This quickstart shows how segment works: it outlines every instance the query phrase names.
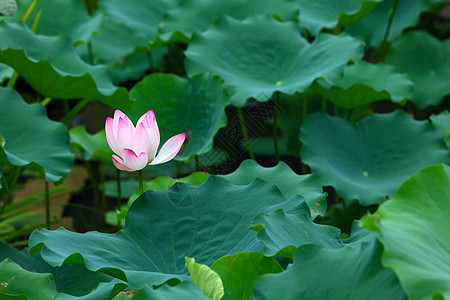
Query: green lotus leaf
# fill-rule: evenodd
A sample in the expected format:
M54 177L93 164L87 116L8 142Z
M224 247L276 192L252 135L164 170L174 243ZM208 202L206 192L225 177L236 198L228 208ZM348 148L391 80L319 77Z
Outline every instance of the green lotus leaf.
M108 69L104 66L92 66L82 61L75 51L67 37L51 37L35 35L25 24L18 24L3 22L0 26L0 61L15 69L36 92L46 97L62 99L72 99L90 97L94 98L110 106L124 110L133 104L129 100L128 93L125 88L118 88L112 84Z
M344 69L342 77L327 80L318 79L312 88L328 100L345 109L354 109L373 102L390 99L394 102L402 104L406 104L407 98L411 97L414 87L414 83L404 74L395 73L395 68L389 65L381 64L373 64L363 61L357 64L351 65Z
M194 35L186 52L186 71L190 76L202 72L212 72L222 77L231 96L232 103L238 106L243 106L248 98L252 97L259 101L268 101L275 91L291 94L306 90L316 78L335 75L342 70L349 60L359 60L362 55L361 43L350 36L344 35L336 36L328 34L320 34L311 45L300 35L296 24L289 22L280 23L269 16L259 15L240 21L227 17L222 18L205 32Z
M438 115L434 115L430 116L431 121L434 126L439 129L439 130L442 134L443 135L447 145L447 148L450 149L450 114L448 110L444 111Z
M326 196L322 191L322 187L315 175L311 174L307 175L297 175L285 162L280 162L274 167L269 168L263 167L253 160L244 160L235 172L225 175L218 175L223 178L224 178L233 183L241 185L251 183L256 177L276 185L287 199L299 194L304 197L306 202L310 209L313 220L318 215L324 216L326 212Z
M68 174L72 168L74 157L69 148L69 137L67 129L63 124L48 119L45 109L41 104L27 104L14 89L0 87L0 107L2 107L2 111L0 119L0 136L2 136L5 142L3 149L9 162L18 166L24 166L32 163L38 165L45 175L46 181L51 182L55 182L60 180Z
M196 263L194 258L185 257L186 263L185 265L189 272L192 280L199 288L202 293L212 299L216 300L220 300L224 294L224 289L222 281L219 275L209 267L205 265Z
M384 38L387 26L396 1L397 0L384 0L368 15L358 22L346 28L345 31L355 36L362 36L369 47L376 47L380 46ZM398 2L398 6L390 28L388 41L391 41L399 37L406 28L412 27L417 24L422 13L429 10L431 6L437 4L433 2L443 2L439 0L434 1L402 0Z
M327 248L323 246L310 244L304 245L297 249L294 256L294 262L284 272L277 274L267 274L260 277L256 282L254 288L255 299L365 299L406 299L405 294L394 272L382 266L380 260L382 252L382 246L376 239L374 234L359 232L357 237L348 242L343 248Z
M450 297L450 236L448 232L450 225L449 213L450 209L450 167L446 165L435 165L424 168L405 181L400 187L393 198L380 206L376 213L365 221L363 226L379 232L378 236L384 247L383 264L396 272L410 299L428 299L439 291L444 295L441 299Z
M395 66L398 71L407 73L410 78L415 82L415 90L412 96L411 100L420 107L425 107L429 105L435 105L440 103L443 97L450 94L450 87L448 79L450 75L450 40L446 40L442 42L425 31L410 31L392 44L386 57L386 62Z
M41 300L49 300L54 298L58 292L55 287L54 279L52 274L36 273L25 270L9 259L5 259L0 264L0 298L5 299L18 299Z
M293 259L293 255L296 249L302 245L309 244L321 245L327 248L339 248L343 246L340 236L340 230L333 226L314 224L307 209L301 212L294 214L286 213L281 209L269 213L261 214L254 218L250 228L258 232L257 237L264 245L263 253L268 256L284 256Z
M253 297L253 286L256 281L261 275L271 273L279 273L284 270L274 258L264 256L263 254L256 252L239 252L233 255L227 255L217 260L211 267L211 269L218 273L222 279L225 290L225 294L222 300L231 299L249 299Z
M95 134L91 134L87 133L84 126L76 126L69 131L71 143L77 145L82 149L83 153L83 157L86 161L94 158L100 160L105 163L112 165L112 159L111 157L113 153L107 143L106 138L105 132L103 129Z
M317 35L322 28L332 29L338 26L348 26L360 20L370 13L382 0L352 0L348 1L332 0L318 0L314 1L304 0L299 0L300 14L300 26L303 28L307 28L312 35Z
M146 77L132 88L129 96L137 102L133 109L127 115L136 120L147 111L151 109L155 112L156 117L161 134L161 141L164 142L174 135L184 132L187 134L184 151L175 158L178 160L186 160L195 154L206 153L212 146L212 139L220 128L226 125L226 117L224 108L229 104L229 98L223 87L222 81L219 77L204 73L196 76L189 80L172 74L166 74L154 73Z
M242 251L255 251L261 248L260 243L255 239L256 233L248 228L253 217L262 212L268 212L282 207L287 211L295 211L303 199L299 197L294 197L287 201L277 188L271 184L257 179L247 186L237 186L221 178L210 176L204 184L196 186L180 183L165 191L147 191L133 203L127 214L124 229L114 234L105 234L97 232L89 232L85 234L74 233L61 228L55 231L43 230L33 232L29 240L30 254L40 252L43 259L54 267L68 263L83 263L87 269L94 271L98 270L128 282L132 287L139 288L150 283L159 285L174 277L181 281L186 280L185 257L195 257L199 263L209 265L222 256Z
M393 195L402 182L418 170L429 165L450 161L450 152L446 149L439 131L425 121L415 121L406 113L401 110L386 114L374 114L355 124L340 118L332 117L322 112L309 115L301 127L300 138L303 144L301 155L302 160L309 165L323 185L332 185L349 205L355 199L366 206L378 203Z
M180 42L188 44L193 33L197 31L200 32L204 31L220 17L226 15L238 20L243 20L256 13L261 14L274 14L278 17L284 20L296 21L298 18L298 5L297 0L231 0L227 1L213 0L189 0L187 1L182 1L178 7L167 11L159 25L159 38L166 42Z
M0 243L0 261L8 258L15 262L22 268L27 271L35 273L51 273L54 279L54 283L58 292L65 293L64 297L71 299L70 297L81 297L85 295L94 296L90 293L93 289L100 290L104 290L106 287L96 287L103 282L102 286L109 285L113 288L117 285L117 287L124 286L124 283L120 284L115 281L111 283L113 278L101 272L93 272L86 269L83 265L71 264L67 264L60 267L52 267L49 265L37 254L33 256L29 256L26 249L19 251L5 243ZM102 295L109 296L113 293L110 293L103 291Z
M147 285L143 288L137 291L135 295L131 298L134 300L146 300L150 299L155 300L179 299L188 300L206 300L211 299L200 292L198 287L189 279L173 287L166 284L156 289L153 288L152 285Z

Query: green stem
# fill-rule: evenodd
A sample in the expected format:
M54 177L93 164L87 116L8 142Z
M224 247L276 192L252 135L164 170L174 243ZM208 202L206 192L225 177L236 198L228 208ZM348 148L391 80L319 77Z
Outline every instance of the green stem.
M69 123L70 123L75 116L89 103L91 99L89 97L83 99L79 102L69 111L66 114L61 120L60 122L67 125Z
M44 107L48 105L52 100L52 98L47 97L40 102Z
M198 155L196 155L194 159L195 159L195 169L196 171L200 171L200 167Z
M7 88L14 88L15 84L19 77L19 73L16 71L15 70L12 76L11 76L6 85Z
M275 110L273 112L273 137L274 151L276 163L278 163L280 160L280 156L278 144L278 116ZM274 104L275 106L277 102L279 102L280 93L277 91L276 93L275 91Z
M121 184L120 170L118 168L116 171L117 195L117 212L120 212L121 210L122 201ZM120 221L119 214L115 214L117 215L117 220L118 224L117 225L119 229L120 227Z
M105 191L105 171L103 162L100 161L99 164L100 185L100 186L95 187L99 190L102 208L102 212L106 212L107 208L106 198Z
M154 72L154 64L152 54L150 50L148 48L146 51L146 54L149 66L149 69L151 73Z
M240 123L241 129L243 133L244 137L250 157L252 160L256 160L255 156L253 151L245 124L243 115L242 110L240 107L236 107L237 112Z
M141 170L139 170L138 173L139 187L138 191L139 195L142 195L144 191L143 184L143 173L142 175L143 171Z
M46 180L45 183L45 197L46 215L46 227L49 231L51 229L50 218L50 199L49 188L49 184Z
M399 0L396 0L396 2L394 4L388 23L385 33L383 41L380 48L378 59L380 62L384 61L388 48L388 41L391 25L392 27L393 20L396 13L397 8L399 3Z

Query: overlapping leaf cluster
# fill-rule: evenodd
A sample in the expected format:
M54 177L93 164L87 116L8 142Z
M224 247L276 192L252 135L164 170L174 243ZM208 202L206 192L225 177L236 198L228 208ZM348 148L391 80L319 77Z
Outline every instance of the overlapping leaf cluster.
M280 134L281 153L308 165L312 174L298 175L283 161L269 169L252 160L244 160L235 172L225 175L194 173L182 180L160 177L146 184L147 191L137 199L131 195L123 229L111 235L94 231L82 234L63 229L34 231L25 250L19 251L6 244L0 245L0 296L24 299L124 299L128 293L137 299L362 299L435 299L450 298L450 235L450 190L449 113L444 110L450 91L450 43L418 24L422 13L437 14L446 5L440 1L392 0L313 1L301 0L251 1L188 0L126 1L114 0L87 1L59 0L20 1L13 8L10 1L0 0L0 81L6 83L0 89L0 165L28 167L37 171L49 182L61 182L71 170L74 159L69 143L82 149L84 160L97 159L108 163L110 155L102 131L90 136L82 126L69 129L62 125L72 118L92 99L125 112L134 120L151 108L155 111L163 140L179 132L187 132L188 140L178 160L185 162L212 150L214 136L228 123L225 107L274 101L281 115L272 125ZM50 101L73 100L75 108L59 122L49 120L43 107ZM18 76L33 90L39 103L27 104L13 85ZM343 201L335 199L328 211L323 186L332 186ZM418 120L416 112L439 111L428 120ZM382 114L373 111L387 103L393 112ZM254 140L255 153L265 140ZM340 232L353 222L350 235Z

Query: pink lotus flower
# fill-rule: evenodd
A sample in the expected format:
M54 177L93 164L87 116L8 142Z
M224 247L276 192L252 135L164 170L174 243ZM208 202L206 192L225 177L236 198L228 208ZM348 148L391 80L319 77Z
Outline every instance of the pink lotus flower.
M105 124L105 128L107 141L110 147L117 155L112 155L112 159L114 164L118 169L126 171L134 171L143 169L147 165L155 165L167 162L174 158L179 151L185 139L185 133L178 134L170 138L161 148L157 156L156 155L160 142L160 135L154 112L150 110L140 117L135 128L130 119L123 113L119 110L116 110L113 118L108 117Z

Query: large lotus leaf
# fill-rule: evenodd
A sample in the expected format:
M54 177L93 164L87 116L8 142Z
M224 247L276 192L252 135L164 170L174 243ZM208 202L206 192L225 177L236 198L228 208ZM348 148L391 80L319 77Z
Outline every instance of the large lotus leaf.
M378 203L388 196L392 196L404 180L425 166L450 161L450 152L446 149L439 131L425 121L415 121L406 113L402 111L396 111L388 114L375 114L368 117L356 124L351 123L341 118L332 117L322 112L309 115L301 127L300 138L303 143L301 154L302 160L309 165L316 174L323 185L331 185L335 188L339 195L349 202L356 199L363 205L370 205Z
M303 196L310 209L313 220L318 215L325 216L326 210L326 199L325 195L322 191L322 187L315 175L311 174L307 175L297 175L285 162L280 162L274 167L267 168L261 166L253 160L244 160L235 172L225 175L218 175L235 184L248 184L256 178L262 179L276 185L287 199L297 195Z
M394 7L396 0L384 0L367 16L357 23L346 28L346 31L356 36L362 36L369 47L378 47L383 41L390 17ZM393 40L401 35L404 29L415 26L419 20L421 14L426 11L429 10L434 1L424 0L403 0L398 2L398 6L389 33L389 41Z
M128 287L128 284L123 281L119 279L113 279L108 282L101 282L96 288L92 290L87 294L79 296L75 296L68 294L63 293L59 293L55 299L56 300L82 300L101 299L103 300L116 299L118 293L122 291Z
M333 75L340 72L349 60L359 60L362 55L361 43L348 35L335 36L330 34L320 34L311 45L300 35L296 24L289 22L280 23L269 16L258 15L239 21L228 17L224 17L206 31L194 35L186 52L186 70L190 76L204 71L218 74L223 78L232 98L232 103L242 107L248 98L252 97L259 101L268 101L275 91L292 94L298 91L305 91L316 78Z
M88 294L102 282L109 282L113 279L104 273L98 272L93 272L86 269L83 265L69 264L59 267L52 267L49 265L37 254L33 256L29 256L26 249L21 251L17 250L5 243L0 243L0 261L9 258L25 270L36 273L50 273L53 275L56 287L59 292L66 293L75 296L80 296Z
M204 31L220 17L226 15L238 20L242 20L256 13L263 14L275 14L279 17L284 20L296 21L298 17L298 0L231 0L227 1L215 0L189 0L187 1L182 1L179 6L168 11L164 16L162 21L159 25L159 36L162 40L170 42L182 42L188 44L193 33L197 31L200 32Z
M35 35L25 24L16 24L4 22L0 24L0 61L12 67L40 94L46 97L64 99L70 99L90 97L94 98L116 108L125 109L131 105L126 88L118 88L113 85L108 70L105 66L92 66L82 61L75 51L67 37L52 37Z
M392 44L386 57L386 61L396 67L398 71L407 73L411 79L415 82L415 90L411 100L416 103L419 107L424 107L431 105L439 104L444 96L450 94L450 86L449 82L450 74L450 39L446 40L442 42L425 31L410 31Z
M6 259L0 263L0 297L3 299L18 299L41 300L49 300L54 298L58 292L55 287L53 276L50 274L36 273L24 270L18 265L13 262L9 259Z
M5 143L3 147L7 158L13 165L22 166L32 163L38 164L43 169L47 182L53 182L58 181L67 175L72 168L74 157L69 148L69 137L67 129L63 124L49 120L44 107L40 104L27 104L14 89L0 87L0 107L2 107L2 111L0 119L0 134L3 138Z
M412 94L414 87L414 83L404 74L395 73L395 68L389 65L381 64L373 64L363 61L357 64L351 65L344 69L343 76L335 79L319 79L314 85L314 90L330 101L343 108L348 109L352 109L381 100L386 100L390 99L394 102L404 104Z
M439 130L442 134L443 135L447 145L447 148L450 149L450 114L448 110L444 111L438 115L434 115L430 116L431 121L434 126L439 129Z
M363 18L373 10L382 0L349 0L345 1L339 0L317 0L313 1L307 0L298 0L300 9L300 27L309 29L309 32L315 35L323 28L331 29L340 26L347 26L352 24Z
M127 115L137 120L142 114L151 109L155 112L156 118L160 129L162 142L179 133L186 132L187 136L184 151L175 158L179 160L187 160L193 155L207 152L212 147L212 139L219 129L226 125L226 117L224 108L229 104L229 98L223 87L222 81L219 77L204 73L196 76L189 80L172 74L163 74L155 73L146 77L134 86L130 92L130 97L136 100L136 106Z
M263 254L256 252L240 252L230 256L228 255L217 260L211 267L211 269L218 273L222 279L225 290L225 294L222 300L231 299L250 299L253 295L253 286L256 281L261 275L271 273L279 273L284 270L274 258L264 256Z
M82 150L84 159L87 160L94 158L98 159L104 162L112 165L112 152L110 148L107 143L106 138L105 132L103 129L95 134L91 134L87 133L84 126L76 126L69 131L70 135L71 143L79 146Z
M340 248L328 248L317 245L303 245L295 252L294 261L284 272L277 274L267 274L260 277L255 284L255 299L335 299L339 300L350 299L406 299L405 294L394 272L382 266L380 260L382 252L382 247L373 234L364 238L353 241Z
M448 229L450 225L449 213L450 209L450 167L446 165L436 165L424 168L403 183L392 199L382 204L374 215L367 219L364 226L379 232L379 238L383 244L385 250L382 260L383 264L396 272L410 299L430 299L432 294L441 291L446 298L450 297L450 237Z
M211 176L204 184L197 186L180 183L165 191L148 191L135 201L127 213L125 227L115 234L105 234L97 232L89 232L85 234L72 233L62 228L54 231L44 230L33 232L29 240L31 254L41 251L42 258L53 266L69 263L83 263L90 270L95 271L100 270L120 279L126 280L133 286L137 288L150 283L158 285L171 278L186 279L185 256L194 257L200 263L209 265L222 256L242 251L254 251L262 248L255 238L256 233L248 228L253 217L262 212L268 212L278 208L283 208L288 211L295 211L303 199L297 196L287 201L275 186L258 179L246 186L237 186L221 178Z
M150 299L155 300L179 299L188 300L209 300L210 298L201 293L198 287L190 280L186 280L177 285L173 287L166 284L161 287L154 289L151 284L147 285L143 288L137 291L135 295L131 298L134 300L146 300Z
M258 232L257 237L264 245L263 253L268 256L285 256L292 259L296 249L302 245L309 244L314 244L323 246L327 248L339 248L344 246L340 237L340 230L332 226L315 224L312 220L307 210L294 214L290 213L286 213L281 209L272 212L258 215L253 221L250 228Z

